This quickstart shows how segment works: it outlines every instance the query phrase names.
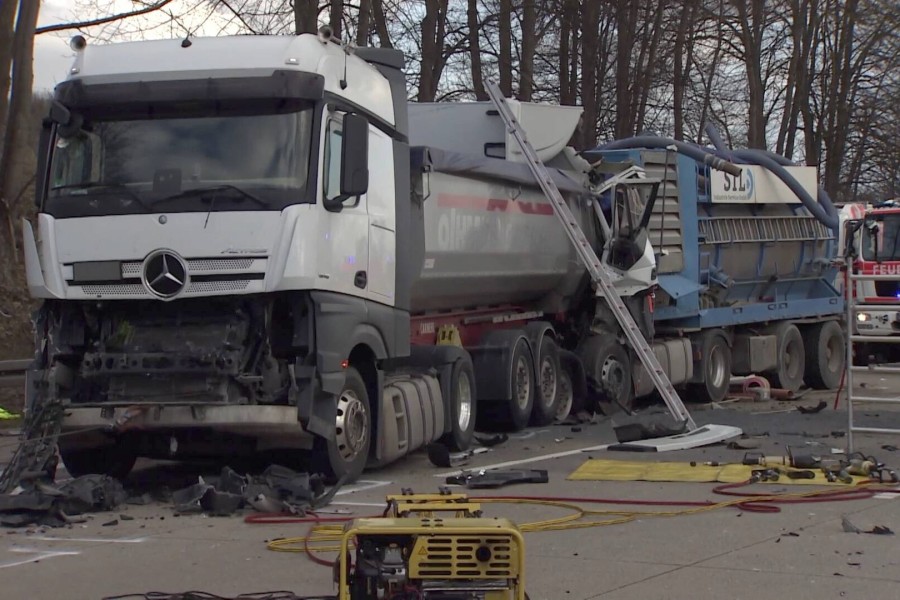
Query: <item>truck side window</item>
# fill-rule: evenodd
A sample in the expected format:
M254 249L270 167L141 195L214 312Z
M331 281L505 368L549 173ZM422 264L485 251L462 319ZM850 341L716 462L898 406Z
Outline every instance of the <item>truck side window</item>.
M340 193L342 134L342 123L338 118L334 117L329 119L327 125L324 152L324 197L329 199L337 197Z

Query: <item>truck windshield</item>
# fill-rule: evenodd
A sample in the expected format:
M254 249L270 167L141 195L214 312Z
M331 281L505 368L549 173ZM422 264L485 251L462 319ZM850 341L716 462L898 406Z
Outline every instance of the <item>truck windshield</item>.
M308 174L313 110L305 109L295 112L276 114L123 120L86 120L75 134L56 137L53 144L45 212L63 217L166 211L171 212L281 209L287 205L306 201L305 189Z
M879 215L877 220L869 218L863 228L863 237L862 252L864 260L895 261L900 260L900 214ZM868 226L873 221L878 227L873 230Z

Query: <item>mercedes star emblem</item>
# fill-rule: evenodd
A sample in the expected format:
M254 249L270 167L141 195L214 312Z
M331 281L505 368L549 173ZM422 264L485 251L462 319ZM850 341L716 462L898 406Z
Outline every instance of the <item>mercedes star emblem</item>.
M167 250L157 250L149 255L144 261L142 279L144 286L154 295L162 299L171 299L184 290L188 283L188 275L187 266L184 260L174 252Z

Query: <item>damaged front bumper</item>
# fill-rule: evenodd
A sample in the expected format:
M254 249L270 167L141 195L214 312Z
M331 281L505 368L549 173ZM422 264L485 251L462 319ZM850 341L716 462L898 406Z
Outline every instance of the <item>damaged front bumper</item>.
M203 430L253 439L257 451L289 448L310 449L313 437L304 430L297 417L297 408L293 406L255 405L185 405L139 404L127 406L66 406L62 428L68 447L90 447L108 444L111 435L133 434L142 435L169 435L176 439L187 433L194 434Z

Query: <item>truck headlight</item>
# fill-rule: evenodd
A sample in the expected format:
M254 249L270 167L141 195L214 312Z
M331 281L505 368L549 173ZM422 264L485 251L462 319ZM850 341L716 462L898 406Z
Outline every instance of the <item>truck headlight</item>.
M860 322L866 322L870 320L871 316L867 313L862 312L857 314L857 320Z

